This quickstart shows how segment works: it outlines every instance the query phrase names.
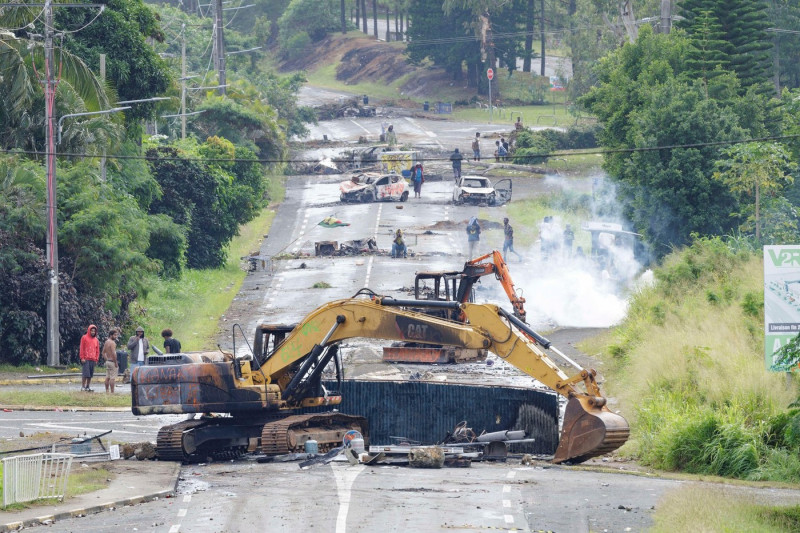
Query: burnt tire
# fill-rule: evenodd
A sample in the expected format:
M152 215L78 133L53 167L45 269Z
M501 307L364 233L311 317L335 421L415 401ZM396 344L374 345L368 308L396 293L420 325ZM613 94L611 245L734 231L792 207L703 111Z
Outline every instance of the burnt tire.
M537 406L527 404L520 407L515 425L513 429L526 431L526 438L536 439L532 444L515 444L510 446L510 450L515 453L528 453L548 455L554 454L559 442L558 423L558 418L548 414L545 410Z

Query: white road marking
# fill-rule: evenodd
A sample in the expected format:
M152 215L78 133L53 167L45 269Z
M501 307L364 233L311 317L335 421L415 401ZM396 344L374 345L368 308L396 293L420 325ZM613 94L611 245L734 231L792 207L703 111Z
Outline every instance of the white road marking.
M184 494L183 501L184 503L188 503L190 502L192 497L191 494L186 494L185 496Z
M514 471L509 471L506 476L508 478L506 479L511 479L515 478L516 474L516 472Z
M502 502L503 508L510 508L511 506L511 501L506 499L502 500Z
M169 533L178 533L178 532L180 528L180 524L175 524L177 525L172 525L170 529L169 528Z
M513 524L514 522L514 517L511 515L504 515L504 520L506 524Z
M374 256L370 256L368 262L366 275L364 285L365 287L369 287L371 272L373 265L374 260Z
M365 465L354 466L346 465L332 465L332 468L337 487L337 493L339 501L339 509L336 521L335 533L347 533L347 516L352 495L351 489L356 477L365 469Z
M356 121L351 119L351 122L363 130L367 133L371 133L369 130L362 125Z
M184 517L187 515L188 509L186 508L181 508L183 509L179 509L177 515L179 517Z
M508 485L504 485L502 491L504 493L510 493L511 491L511 487Z
M69 430L84 431L88 433L100 433L107 430L104 429L92 428L84 426L76 426L59 424L49 423L45 423L41 424L38 424L37 427L52 429L64 429ZM126 433L139 435L142 432L138 431L115 430L113 431L116 433Z
M424 129L411 118L409 117L404 117L406 121L407 121L419 129L428 136L434 139L436 143L440 148L444 148L444 147L437 137L437 134L431 131Z

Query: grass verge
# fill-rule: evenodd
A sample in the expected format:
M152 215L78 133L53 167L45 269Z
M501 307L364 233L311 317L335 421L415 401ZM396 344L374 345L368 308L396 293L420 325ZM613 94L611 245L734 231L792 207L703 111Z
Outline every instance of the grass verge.
M770 506L753 503L751 498L740 494L732 488L699 486L690 486L670 492L658 506L654 516L655 526L650 530L654 533L663 533L679 531L727 531L743 533L784 533L800 531L800 506Z
M70 472L67 482L66 497L72 497L100 490L106 487L113 476L109 470L101 467L91 467L87 468L75 467L76 463L73 462L73 467ZM21 503L16 503L3 508L4 511L16 511L38 506L51 505L57 503L58 499L42 499L29 502ZM3 466L0 462L0 493L2 493L3 487Z
M80 382L76 381L75 385L76 391L53 391L43 390L39 387L32 391L10 390L0 390L0 404L7 405L29 405L59 408L64 406L77 407L131 407L131 395L126 393L105 394L102 383L94 385L96 392L88 393L77 390Z
M268 232L276 210L267 207L256 219L241 227L239 236L235 237L229 246L227 263L223 268L214 270L187 270L180 280L154 279L149 294L137 301L137 307L132 309L134 320L144 328L152 344L161 346L160 331L167 327L173 330L174 337L180 340L184 351L214 349L219 319L226 311L239 290L246 275L241 258L259 250L263 238Z

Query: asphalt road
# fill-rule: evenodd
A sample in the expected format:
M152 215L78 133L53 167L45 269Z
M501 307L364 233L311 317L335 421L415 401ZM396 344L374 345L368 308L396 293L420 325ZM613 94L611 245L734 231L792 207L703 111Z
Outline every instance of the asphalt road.
M565 531L644 531L652 524L652 510L667 491L681 487L677 481L568 467L522 466L518 460L495 464L480 463L466 469L423 470L404 467L353 467L341 462L300 471L297 463L263 464L247 461L184 466L178 497L59 522L48 528L53 531L249 532L258 529L273 531L441 531L536 530ZM259 252L265 266L249 273L236 299L221 322L219 341L224 348L232 347L231 326L237 322L251 336L257 322L294 323L321 304L352 295L365 286L380 294L407 297L416 271L460 269L466 260L465 223L473 215L485 223L479 250L482 254L502 245L503 207L463 207L450 204L452 181L427 182L420 198L401 203L340 204L337 176L291 176L287 182L287 195ZM572 280L557 286L557 275L568 270L565 262L543 263L535 248L521 251L524 260L510 263L511 274L526 297L531 325L547 333L560 349L586 366L597 363L576 351L573 343L599 326L583 309L594 309L607 318L623 301L597 299L594 281L587 287ZM112 429L116 440L154 440L159 427L181 420L180 416L135 417L128 413L49 412L2 413L0 438L12 439L21 432L98 433ZM314 257L314 242L374 238L381 249L389 250L393 233L396 228L403 228L411 253L409 259L393 259L383 254L341 257ZM424 368L446 380L535 386L534 380L499 361L494 365L478 364ZM380 342L361 341L342 347L351 375L378 374L404 380L414 366L386 365L379 360ZM508 307L507 299L495 280L487 277L477 291L478 302L490 301ZM317 225L321 219L332 215L351 225L331 229ZM436 138L461 128L447 123L437 123ZM319 126L330 131L356 130L337 121ZM607 463L614 469L626 469L625 463ZM326 282L330 288L312 288L317 282ZM242 338L236 340L237 352L244 345Z

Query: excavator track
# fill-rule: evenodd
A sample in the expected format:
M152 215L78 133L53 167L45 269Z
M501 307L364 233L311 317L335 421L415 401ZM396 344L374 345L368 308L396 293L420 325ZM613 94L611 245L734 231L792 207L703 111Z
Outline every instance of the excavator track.
M156 449L159 460L164 461L178 461L187 462L192 459L191 455L185 452L183 444L183 437L185 432L206 423L204 420L188 420L179 423L162 427L159 431L157 437L157 445Z
M294 415L264 425L261 436L261 450L264 454L273 455L301 452L304 448L305 441L313 439L317 441L319 451L324 452L341 444L344 433L351 430L358 430L367 440L368 436L368 424L366 418L338 413L320 413L316 414Z

